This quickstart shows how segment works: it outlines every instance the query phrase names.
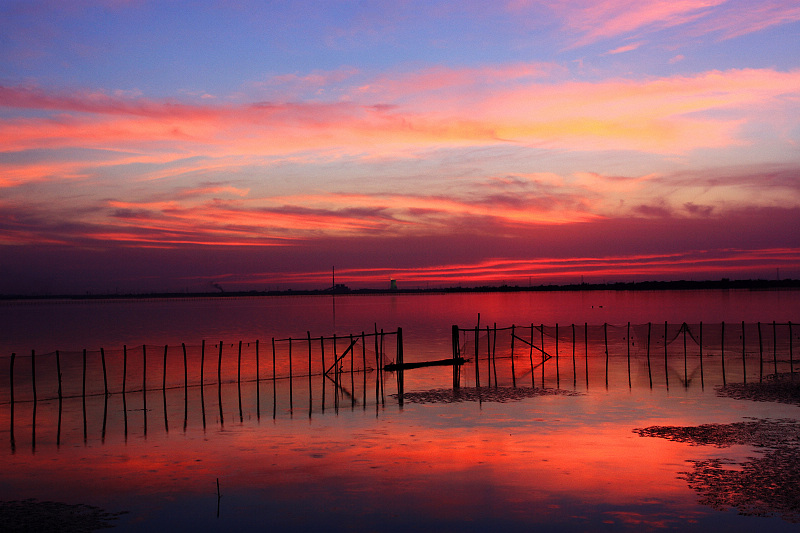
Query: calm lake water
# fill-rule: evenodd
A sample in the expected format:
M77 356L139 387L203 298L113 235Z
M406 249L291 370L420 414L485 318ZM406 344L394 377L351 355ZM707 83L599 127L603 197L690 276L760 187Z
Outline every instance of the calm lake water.
M756 382L775 371L789 372L789 322L800 321L798 291L701 291L623 292L573 292L397 295L160 300L0 302L0 458L0 501L31 499L97 506L111 512L129 511L113 522L119 531L166 530L223 531L237 529L372 531L598 530L797 531L791 513L777 507L770 516L742 516L736 508L716 509L683 478L700 461L726 458L735 472L764 451L752 445L707 446L636 434L635 428L735 423L755 419L800 419L800 408L789 404L731 399L715 392L722 383ZM477 373L473 331L460 333L458 346L470 361L460 369L459 390L454 392L452 367L430 367L403 372L404 401L400 402L396 373L377 371L374 331L402 329L405 362L452 358L452 325L470 329L479 324ZM338 335L337 355L352 347L339 364L346 373L320 375L333 361L333 342L306 339ZM385 336L385 363L397 359L396 335ZM82 349L88 349L87 396L81 394ZM487 334L486 326L517 326L513 360L510 330ZM109 371L110 396L104 396L99 348ZM64 398L58 400L55 349L64 379ZM13 408L10 399L10 353L16 353ZM165 344L170 347L167 379L161 373ZM128 393L120 394L123 352ZM288 337L293 338L293 368L288 367ZM31 350L36 352L37 375L31 377ZM726 322L724 350L719 347L721 322ZM703 358L696 342L703 322ZM205 371L201 388L198 374L201 357ZM277 339L276 362L272 363L272 339ZM180 344L188 345L185 367ZM541 349L553 357L543 363ZM32 381L39 396L32 402Z

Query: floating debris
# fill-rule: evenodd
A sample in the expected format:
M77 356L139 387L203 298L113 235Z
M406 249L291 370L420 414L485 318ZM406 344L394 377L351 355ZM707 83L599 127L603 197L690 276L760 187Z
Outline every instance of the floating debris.
M117 520L126 511L111 513L99 508L83 504L70 505L65 503L30 499L15 501L0 501L0 522L4 531L11 532L56 531L64 533L89 533L95 531L114 527L113 520Z
M699 502L718 510L736 509L741 515L760 516L777 515L787 521L795 523L800 522L800 422L792 419L751 419L747 421L728 424L707 424L695 427L655 426L632 430L644 437L659 437L674 441L698 445L716 446L721 448L736 445L750 445L759 448L760 456L741 463L727 458L718 458L699 461L690 461L693 465L693 471L680 473L679 478L684 479L700 496Z
M785 373L768 375L762 382L730 384L716 389L717 396L728 397L735 399L765 402L775 402L800 406L800 375Z
M581 393L559 389L552 389L525 387L514 388L504 387L466 387L455 389L437 389L421 392L403 393L403 401L422 404L429 403L487 402L493 402L504 403L533 397L558 395L563 396L581 396Z

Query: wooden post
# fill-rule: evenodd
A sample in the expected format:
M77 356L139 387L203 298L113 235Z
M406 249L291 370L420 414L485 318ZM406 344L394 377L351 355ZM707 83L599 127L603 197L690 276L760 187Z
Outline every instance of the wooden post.
M241 384L241 364L242 344L242 340L239 340L238 347L237 371L237 383Z
M790 370L791 378L793 379L794 372L793 369L793 336L792 325L791 321L788 322L789 330L789 343L790 365Z
M630 322L627 322L627 331L626 335L627 345L627 366L629 382L629 390L632 386L631 378L630 361L630 349L631 345L630 328Z
M401 406L403 405L404 395L404 373L403 366L404 358L403 345L402 328L398 326L396 344L397 342L397 351L396 360L399 364L399 368L397 373L398 385L398 399ZM478 328L476 325L476 370L477 368L477 336ZM352 335L351 337L351 347L352 345ZM351 357L352 355L352 349L351 351Z
M62 397L62 377L60 359L60 352L56 349L56 354L58 385L58 396L60 400Z
M145 395L146 389L146 345L143 344L143 363L142 388L144 401L146 402L146 393Z
M704 380L703 357L703 326L702 321L699 324L699 336L700 358L701 382L701 388L704 388Z
M15 401L14 392L14 366L16 354L12 352L10 360L10 375L9 373L10 381L10 401L11 405L12 413L13 414L14 405ZM12 417L12 429L13 427L13 416ZM12 441L13 439L13 428L12 430Z
M665 320L664 339L664 355L665 377L666 387L669 388L668 367L668 362L667 358L668 350L668 324Z
M10 369L9 373L10 385L10 441L12 454L16 452L16 446L14 430L15 410L14 380L14 365L16 354L12 352L10 360ZM59 433L59 444L60 442L60 431ZM62 405L60 401L58 405Z
M474 350L475 358L475 386L478 387L480 386L479 368L479 327L480 326L476 325L474 330L475 340L475 346Z
M557 385L560 389L560 381L559 358L559 326L557 322L555 325L555 353L556 365Z
M182 343L182 347L184 362L184 420L183 429L185 434L187 428L188 422L188 368L187 353L185 343Z
M221 390L221 369L222 359L223 347L223 343L220 339L219 343L218 364L218 384Z
M335 402L334 406L338 414L338 411L340 400L343 396L342 382L341 381L343 378L342 374L343 364L343 360L347 353L344 353L341 358L338 353L337 340L336 334L334 333L332 338L333 344L333 355L334 361L330 368L333 369L334 379L334 398ZM291 378L290 380L290 397L291 395ZM290 342L290 351L291 349L291 340Z
M126 392L126 386L127 364L127 347L125 344L123 347L123 371L122 390L123 398Z
M380 331L380 351L381 365L382 372L385 365L385 359L384 340L385 340L383 327ZM382 378L381 383L381 401L382 405L385 405L385 388L384 381ZM460 366L457 366L457 370L459 375L459 383L460 381Z
M184 388L187 389L188 387L188 369L187 352L185 343L182 343L182 347L184 364Z
M544 327L542 323L540 323L540 327L541 347L542 351L541 355L542 363L541 362L542 370L542 386L544 389L544 364L545 360L544 345Z
M650 388L652 389L653 385L652 379L651 362L650 355L651 333L651 329L652 323L648 322L647 346L647 354L648 372Z
M776 327L776 323L777 322L773 321L773 353L774 371L776 378L778 373L777 364L777 340Z
M362 369L364 373L365 377L366 377L367 368L366 365L366 354L365 337L365 333L362 329L361 337L362 353ZM309 362L310 360L310 354L309 356Z
M162 391L165 391L166 387L167 365L167 359L168 345L165 344L164 349L163 363L162 382Z
M259 342L258 338L255 342L255 349L256 371L256 383L258 384L260 380L260 363L259 346Z
M205 346L205 341L204 338L201 342L201 356L200 373L200 377L201 395L203 390L204 382L204 368Z
M746 383L746 346L745 327L745 323L743 320L741 324L742 330L741 329L742 347L742 353L743 375L743 383Z
M35 352L36 351L32 350L31 355L31 362L32 384L34 404L37 402L36 373L35 364ZM84 396L85 394L85 349L84 351Z
M325 407L326 388L325 369L327 368L325 364L324 336L320 336L321 359L322 391L322 395L321 402L322 410L324 413ZM378 355L377 352L377 330L376 333L376 359ZM378 402L377 393L377 383L376 386L376 403Z
M146 379L146 345L143 344L143 368L142 397L143 405L142 403L143 423L144 435L147 436L147 411L146 402L147 398Z
M361 336L362 354L363 383L362 386L362 405L364 410L366 410L367 394L367 378L366 355L366 341L365 332L362 330ZM309 389L311 385L309 376Z
M724 353L724 339L725 323L724 320L721 324L721 362L722 368L723 386L727 385L726 384L725 362Z
M497 387L497 382L496 359L496 350L497 328L496 321L493 325L493 329L492 352L491 356L492 360L492 369L494 374L494 378L495 388Z
M288 342L288 349L289 371L289 397L290 413L293 408L293 383L292 360L292 339L293 338L289 337Z
M532 359L533 345L534 325L535 324L531 323L530 328L531 332L530 334L529 357L530 362L531 374L532 387L536 388L535 387L535 383L534 366Z
M684 358L684 386L687 387L689 386L688 381L688 367L687 344L686 337L688 326L685 322L682 324L683 332Z
M82 357L82 396L85 400L86 392L87 356L87 350L83 348ZM34 389L35 391L35 386Z
M759 348L759 357L760 355L759 362L760 362L759 367L759 382L763 382L763 353L762 334L761 325L760 321L756 323L758 328Z
M312 395L312 351L311 338L310 331L307 330L308 356L308 367L309 405L309 416L311 415ZM363 338L363 332L362 335Z
M512 323L511 330L512 335L511 340L511 361L512 381L512 385L515 389L516 385L515 377L514 354L515 329L515 327Z
M459 388L459 383L457 371L457 362L459 349L459 329L457 325L452 325L451 330L452 356L453 354L453 388L455 389Z
M376 412L380 401L380 382L382 378L382 370L380 366L378 351L379 349L377 335L377 325L375 322L374 327L374 348L377 372L375 384L376 388L375 390L376 406ZM454 361L453 366L453 379L455 383L455 364L457 340L457 334L455 334L452 340L453 357ZM454 325L452 328L454 330L458 327ZM325 368L323 364L323 373Z
M276 378L276 354L275 339L276 338L272 337L272 368L273 390L275 386L274 382Z
M104 383L104 391L106 398L109 394L108 387L106 365L105 357L104 350L101 346L100 352L101 350L101 357L103 373Z
M577 380L576 361L576 343L575 326L573 322L571 326L572 332L572 350L573 372L573 385L575 388Z
M487 386L491 387L491 368L492 360L491 345L492 343L491 330L488 323L486 327L487 335Z
M354 369L354 354L355 350L354 347L355 343L354 338L352 334L350 334L350 360L351 366L350 370L351 384L351 407L354 407L356 399L355 394ZM401 364L402 362L402 347L398 346L400 353ZM401 333L397 334L401 337ZM400 340L398 337L398 341ZM402 383L401 386L402 389Z
M589 380L588 357L588 324L589 323L585 322L584 327L585 363L586 380L586 384L587 390L589 385Z
M604 343L606 360L605 365L605 382L607 388L608 386L608 377L609 357L608 346L607 327L607 323L604 322Z

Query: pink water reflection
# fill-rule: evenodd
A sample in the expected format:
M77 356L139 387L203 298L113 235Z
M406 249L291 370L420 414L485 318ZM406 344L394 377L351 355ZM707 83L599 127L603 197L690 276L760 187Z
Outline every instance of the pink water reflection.
M119 525L119 530L172 529L207 531L237 529L416 530L541 529L578 530L615 529L747 530L755 526L790 531L793 525L776 518L753 519L700 506L696 494L676 475L689 468L687 461L718 457L720 450L637 436L632 429L654 425L692 425L738 421L745 417L798 418L796 406L737 401L716 396L713 388L723 382L719 355L706 353L705 380L683 380L682 346L671 346L673 359L666 369L655 353L648 369L645 354L637 344L629 373L623 344L612 335L612 354L607 380L603 348L593 343L585 360L579 346L574 367L568 337L560 338L559 378L550 360L544 376L523 356L516 360L517 387L559 387L579 394L572 396L532 396L507 402L398 403L394 374L387 373L381 390L376 371L345 376L339 384L319 376L236 383L236 356L225 359L221 390L212 367L207 385L182 387L182 357L176 358L177 381L161 392L157 376L149 378L155 385L144 397L140 391L62 400L31 401L15 404L13 427L8 403L0 405L0 434L4 471L0 487L0 500L34 498L97 505L112 511L131 510ZM368 319L415 318L405 326L409 352L424 358L450 349L449 314L430 325L428 314L451 312L466 321L473 304L458 305L460 297L425 300L415 296L395 302L394 310L361 309L381 301L355 298L337 310L337 319L354 325ZM481 321L537 323L524 309L509 309L520 300L490 297L481 301ZM449 368L428 368L406 373L405 391L445 390L452 385ZM498 389L513 388L510 360L501 359ZM756 452L747 446L725 449L725 457L746 457ZM742 359L730 362L727 378L742 380ZM462 387L474 387L474 365L463 368ZM758 377L759 363L751 349L745 370ZM699 363L697 351L690 352L686 372L694 373ZM222 495L217 517L216 479L220 480ZM300 341L297 365L302 370L305 353ZM708 313L706 323L731 315ZM649 310L668 303L660 296ZM688 304L681 295L672 309ZM235 337L235 330L226 330L222 338Z

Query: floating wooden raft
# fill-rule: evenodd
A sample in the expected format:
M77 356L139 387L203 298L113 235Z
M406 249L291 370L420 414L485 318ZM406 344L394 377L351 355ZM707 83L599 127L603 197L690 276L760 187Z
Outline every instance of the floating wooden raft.
M403 364L391 363L385 365L384 370L389 371L404 370L424 367L437 366L450 366L455 364L459 366L465 364L467 360L465 358L459 357L457 358L452 358L430 361L415 362L401 363Z

